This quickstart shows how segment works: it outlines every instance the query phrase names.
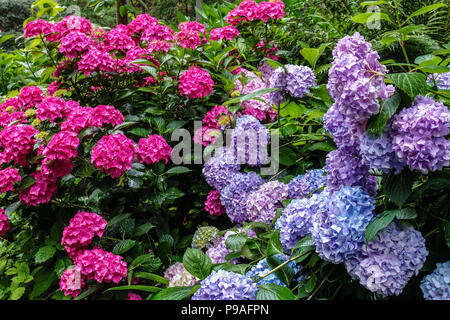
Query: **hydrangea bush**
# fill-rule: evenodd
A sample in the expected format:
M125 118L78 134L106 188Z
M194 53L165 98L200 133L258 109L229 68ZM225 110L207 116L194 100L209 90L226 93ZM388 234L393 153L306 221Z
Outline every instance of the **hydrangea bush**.
M295 7L280 0L266 1L248 0L202 6L198 21L191 21L179 13L179 25L168 25L147 13L130 14L131 22L106 29L80 16L32 16L24 26L25 52L32 52L31 65L40 64L39 77L0 99L0 299L105 299L128 300L171 299L215 300L314 299L449 299L449 225L450 99L447 88L448 61L440 58L446 48L427 56L410 57L407 64L381 59L372 40L357 32L343 36L334 44L327 64L317 65L323 49L304 48L300 61L277 47ZM189 151L179 149L177 138L187 131ZM263 170L275 165L275 172Z

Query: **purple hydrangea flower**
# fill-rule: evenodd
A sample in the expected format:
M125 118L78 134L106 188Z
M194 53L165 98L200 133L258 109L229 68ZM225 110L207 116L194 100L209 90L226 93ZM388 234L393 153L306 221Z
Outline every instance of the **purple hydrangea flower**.
M445 72L447 73L442 73L440 74L436 73L432 75L431 75L427 78L427 82L429 82L433 83L433 78L437 85L438 90L450 90L450 72ZM446 66L449 67L450 67L450 65Z
M420 286L424 296L424 299L429 300L450 300L450 261L442 263L436 263L436 269L432 273L424 277L422 281Z
M270 142L270 135L269 130L254 117L249 115L245 115L237 119L235 128L231 130L231 135L230 144L227 150L237 159L239 164L247 164L251 166L259 166L267 163L269 159L267 149L267 147Z
M440 170L450 164L450 142L444 137L450 133L450 111L446 108L442 102L438 102L429 97L417 96L412 107L403 109L395 118L392 125L393 130L392 135L393 140L392 144L399 161L408 165L411 170L418 170L425 174L431 171Z
M314 196L309 199L304 198L302 199L295 199L284 209L282 214L278 220L276 221L275 228L280 230L280 240L282 245L285 250L289 250L293 248L296 243L303 237L310 233L311 223L313 213L310 204L318 198Z
M267 61L263 61L258 67L258 71L261 72L262 76L262 80L263 80L266 86L269 86L269 80L272 74L275 70L275 68L274 68L269 65Z
M211 186L216 189L220 192L230 181L232 177L238 173L240 169L240 165L231 153L227 152L226 148L220 148L222 149L216 150L215 155L208 160L205 164L203 169L203 173L205 177L206 182Z
M425 245L425 240L419 232L408 226L402 225L394 221L374 237L367 245L362 247L360 252L348 258L345 262L346 269L353 278L359 279L360 283L369 290L385 296L390 295L399 295L411 277L418 274L423 265L428 254Z
M287 71L286 78L286 90L292 97L301 98L307 93L309 93L309 87L316 85L316 81L313 70L306 66L289 65L289 64L285 66Z
M319 193L321 192L320 188L325 187L327 183L327 177L323 169L315 169L307 171L304 175L300 175L294 178L290 181L288 185L289 191L289 198L302 198L306 197L312 193L312 192Z
M365 238L364 233L367 226L374 218L374 207L375 199L359 187L352 187L342 186L340 190L329 196L324 193L318 195L322 203L315 207L312 220L311 234L316 247L316 251L322 259L335 263L339 263L345 260L347 256L355 253L361 250L365 242Z
M383 132L383 134L379 137L365 133L360 137L360 143L361 156L362 162L370 168L375 168L381 170L387 174L391 169L395 169L395 173L397 174L401 172L405 164L400 163L395 154L392 144L392 139L388 132Z
M326 164L324 168L327 173L327 186L331 193L337 190L342 186L360 186L371 195L375 195L377 191L377 186L376 177L369 175L369 168L361 162L361 159L350 154L340 149L328 153L326 160Z
M264 182L262 178L254 172L250 172L245 174L240 173L235 174L221 193L221 203L225 206L227 215L228 215L232 222L242 223L244 221L248 220L248 216L246 208L244 205L249 194L253 191L257 190Z
M210 257L213 264L227 263L226 257L228 254L232 252L232 250L227 247L226 244L226 238L224 237L219 237L212 240L212 246L210 246L206 252L206 254ZM238 263L236 259L233 259L229 261L234 264L234 263Z
M247 277L255 280L260 277L266 274L272 270L267 263L267 257L266 259L261 260L249 270L246 274ZM286 284L278 278L278 276L274 273L272 273L256 283L259 285L272 284L276 284L282 286L286 286ZM293 260L287 264L296 274L300 271L301 267L297 266ZM286 261L286 257L281 254L278 254L274 256L283 262Z
M201 282L201 286L193 296L191 300L254 300L257 292L257 286L247 277L243 275L223 270L214 271L205 279Z

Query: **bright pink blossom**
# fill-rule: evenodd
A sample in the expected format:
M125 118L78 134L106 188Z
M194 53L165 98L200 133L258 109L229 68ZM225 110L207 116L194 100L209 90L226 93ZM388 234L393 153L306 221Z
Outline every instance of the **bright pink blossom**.
M0 195L4 193L5 192L14 190L13 189L13 184L18 181L21 181L21 177L18 170L13 168L6 168L8 169L0 170Z
M179 23L179 27L178 25L179 30L188 30L199 33L205 34L206 32L204 24L199 23L195 21L187 21Z
M116 27L116 28L110 30L106 36L104 40L104 44L107 51L118 50L124 52L134 47L135 43L132 38L128 34L128 30L125 28L122 30Z
M147 47L150 52L165 52L167 53L174 44L166 41L164 40L154 40L150 42L149 42Z
M219 216L225 213L225 208L222 204L220 200L220 195L219 191L215 190L211 190L207 197L206 201L205 202L205 210L211 214L209 215L214 215Z
M58 186L56 178L47 177L39 172L36 172L30 175L37 180L35 182L32 186L25 189L19 194L19 199L26 204L30 206L37 206L38 204L45 203L49 202L53 196L58 192Z
M182 30L175 34L175 38L178 44L186 49L189 48L194 50L195 49L202 44L202 39L199 35L198 32L187 29L186 30Z
M93 40L84 33L77 31L72 31L66 35L62 37L60 46L58 51L65 54L67 58L76 58L80 56L90 48L94 44Z
M113 127L120 124L124 121L124 117L121 112L112 106L108 105L99 105L91 110L89 122L89 126L97 127L101 127L105 125L105 124L109 124Z
M109 53L98 49L93 47L91 47L82 57L78 64L78 69L83 72L86 76L90 75L92 72L97 71L109 72L114 71L116 62L110 55Z
M256 18L262 20L267 23L267 22L269 18L274 19L281 19L284 17L285 13L284 11L285 5L282 1L276 0L274 1L263 1L259 3L256 13Z
M92 108L88 107L74 106L71 111L69 115L67 116L67 120L61 124L61 130L68 131L72 131L77 133L85 128L89 126L90 117L91 111L92 113Z
M140 14L132 21L127 25L128 30L130 35L137 33L137 34L141 34L144 30L150 26L158 24L158 20L152 16L148 14Z
M23 166L27 166L27 159L28 154L32 152L35 142L34 137L39 131L34 128L30 125L15 125L3 127L5 128L0 131L0 150L3 149L3 151L0 155L0 163L7 163L12 161L16 164L19 164Z
M251 21L257 17L257 13L258 5L255 1L249 0L243 0L238 6L238 7L230 11L225 18L225 19L227 23L232 25L236 25L244 21L248 21L247 22Z
M210 33L210 39L214 41L217 41L221 39L230 40L231 40L235 37L239 37L239 32L237 28L233 26L224 26L226 27L212 29Z
M46 97L38 106L36 112L36 118L42 121L49 119L51 123L54 123L57 118L62 118L65 111L65 105L66 105L65 101L59 98L53 97Z
M190 98L202 98L212 93L212 89L214 85L214 83L210 75L207 71L202 69L195 66L191 66L187 71L183 72L180 76L179 90L181 95L186 95Z
M123 174L127 170L131 168L131 167L135 152L134 142L121 133L118 133L114 135L103 136L92 150L91 162L98 168L108 174L113 178L117 178Z
M43 92L39 87L35 86L25 86L27 87L23 87L20 93L17 98L18 100L18 107L25 111L31 108L35 107L36 104L41 102L45 97L44 93Z
M1 207L0 210L0 236L3 236L10 228L10 222L8 216L5 214L3 209Z
M151 25L146 28L143 33L141 37L141 41L144 41L151 42L155 40L160 40L171 41L173 40L174 32L173 30L166 26L157 24L159 25Z
M164 138L158 135L149 135L149 137L140 139L137 145L137 158L139 162L149 164L156 163L163 159L167 163L171 156L172 148L169 146Z
M202 120L202 125L207 127L219 129L230 122L232 114L231 113L226 107L218 105L216 105L209 111L205 114L205 116Z
M63 292L65 296L72 295L75 299L82 291L82 290L85 285L85 281L84 277L81 273L81 269L76 266L72 266L74 267L70 267L64 271L59 282L60 288Z
M52 32L52 24L49 22L45 20L38 19L33 21L28 22L24 29L24 37L27 38L36 36L40 35L44 35Z
M129 293L126 299L124 300L142 300L142 297L140 295L132 293L133 292L129 292Z

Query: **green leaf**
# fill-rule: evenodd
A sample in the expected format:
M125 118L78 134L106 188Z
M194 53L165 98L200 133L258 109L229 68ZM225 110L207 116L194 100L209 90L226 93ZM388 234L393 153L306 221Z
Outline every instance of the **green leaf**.
M20 207L21 203L21 201L17 201L13 203L12 204L5 208L5 214L8 216L14 212L16 212L19 207Z
M38 264L46 261L53 257L56 251L55 247L51 246L43 246L45 247L41 247L35 255L35 263Z
M31 300L32 299L38 297L49 289L53 283L57 281L57 278L54 271L50 270L43 270L38 272L35 278L33 289L30 295Z
M19 287L12 290L10 295L9 300L17 300L21 298L25 291L25 287Z
M151 229L155 227L156 226L151 223L148 223L141 225L137 227L133 236L134 237L139 237L148 233Z
M128 251L135 246L136 242L135 240L134 240L127 239L120 242L114 247L112 252L115 254L119 255L124 253Z
M377 234L380 231L389 225L393 220L396 216L399 210L388 210L390 211L385 211L381 214L366 227L365 234L366 243L370 242Z
M20 185L18 189L21 190L26 189L30 187L35 184L36 180L34 177L30 176L25 176L21 181Z
M381 101L380 112L376 115L370 118L367 125L366 130L369 134L380 136L382 133L387 121L397 110L400 104L401 100L400 95L396 93L389 98Z
M407 169L404 169L400 174L396 175L392 172L383 178L383 188L386 195L400 208L401 208L411 193L413 184L416 178L415 174Z
M303 115L306 109L305 106L301 105L298 104L294 102L290 102L289 104L280 108L280 116L283 117L289 117L298 118Z
M130 130L127 131L127 132L135 135L141 137L147 138L149 136L150 132L148 129L143 128L139 127L140 128L134 128Z
M234 234L227 237L226 242L226 246L233 251L240 251L246 242L247 240L247 235L243 233L238 233L240 234Z
M151 293L160 291L162 289L154 286L138 285L131 285L129 286L122 286L110 288L106 290L105 291L105 292L112 291L134 290L144 291L147 292L151 292Z
M295 164L296 162L297 156L295 152L291 149L287 147L281 147L279 150L279 162L284 165L286 166L290 166Z
M183 263L187 271L198 278L202 280L206 278L210 274L211 270L212 264L210 257L205 254L200 250L191 248L188 248L185 253L183 257Z
M359 4L364 7L364 6L375 5L388 4L388 2L383 0L378 0L380 1L366 1Z
M188 121L181 121L177 120L179 121L171 121L166 127L165 133L171 132L180 128L184 126L187 122Z
M258 291L256 293L256 300L296 300L296 296L286 287L275 284L266 284L258 287Z
M317 278L316 274L313 273L309 279L305 282L304 287L304 288L307 293L311 293L315 287L317 282Z
M276 230L275 230L269 240L267 248L267 255L268 257L273 255L280 254L284 254L280 240L280 230L278 229Z
M273 91L275 91L278 89L270 88L264 88L266 89L261 89L246 95L237 97L233 99L228 100L221 104L224 106L235 103L241 103L248 100L254 99L260 96Z
M305 58L312 67L314 70L317 61L321 53L319 49L313 48L302 48L304 49L300 50L300 54Z
M355 23L359 23L363 24L380 20L385 20L391 22L392 22L387 14L383 13L373 12L365 12L367 13L362 13L355 16L350 19Z
M423 7L420 9L412 13L406 20L407 21L412 18L429 12L439 8L442 7L446 6L448 5L441 3L437 3L439 4L434 4L427 6Z
M141 279L145 279L150 280L166 285L170 282L165 278L155 274L147 272L136 272L134 275L134 277Z
M412 208L403 208L399 210L398 209L396 215L396 219L401 220L409 220L417 218L418 215L416 211Z
M178 167L174 167L168 170L168 171L165 173L170 175L183 174L189 172L191 172L191 169L188 168L183 166L176 166Z
M191 294L192 288L194 287L172 287L161 290L153 295L152 294L151 300L182 300L188 298Z
M396 73L392 74L387 74L386 77L394 83L394 85L403 91L411 98L413 98L418 95L426 92L427 85L426 80L426 75L419 73Z
M315 246L314 242L311 235L308 235L299 240L297 242L292 249L301 249L306 251L307 249L314 248Z
M438 65L442 60L443 59L439 57L431 54L426 54L428 55L423 55L418 57L413 61L420 66Z
M289 286L292 279L295 274L294 270L287 264L282 267L274 272L277 277L284 283L288 286ZM279 266L280 265L285 262L281 259L276 256L268 256L266 259L268 265L271 269L272 270Z

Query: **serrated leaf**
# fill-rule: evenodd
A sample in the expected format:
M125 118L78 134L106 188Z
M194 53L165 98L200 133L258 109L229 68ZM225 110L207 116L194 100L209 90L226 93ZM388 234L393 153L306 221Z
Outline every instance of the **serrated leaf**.
M398 210L391 210L389 211L385 211L381 214L366 227L365 234L366 243L370 242L377 234L380 231L389 225L393 220L396 216Z
M172 287L161 290L153 295L152 294L151 300L182 300L188 298L191 294L192 288L194 287Z
M281 147L279 150L279 163L280 163L286 166L290 166L295 164L296 162L297 156L295 152L291 149L287 147Z
M139 237L143 235L148 233L151 229L155 227L156 226L150 223L146 223L146 224L141 225L137 227L133 236L135 237Z
M278 229L276 230L275 230L269 240L267 248L267 255L268 257L273 255L280 254L284 254L280 240L280 230Z
M256 293L256 300L296 300L296 298L294 294L286 287L275 284L266 284L258 287L258 291Z
M415 72L410 73L399 73L387 74L386 77L394 83L394 85L403 91L411 98L413 98L420 94L422 94L426 92L427 85L426 80L426 75Z
M274 272L277 277L285 284L289 286L295 273L293 269L287 264L282 267ZM269 256L265 259L268 265L271 269L272 270L279 266L280 265L285 262L281 259L275 256Z
M246 242L247 240L247 235L243 233L238 233L240 234L234 234L227 237L226 242L226 246L233 251L240 251Z
M25 287L19 287L12 290L10 295L9 300L16 300L20 299L23 295L25 291Z
M115 254L119 255L124 253L128 251L135 246L136 242L135 240L134 240L127 239L120 242L114 247L112 252Z
M185 267L188 272L202 280L206 278L210 274L211 270L212 264L210 257L204 254L201 250L190 248L188 248L185 253L183 257L183 263Z
M41 247L35 255L35 263L38 264L46 261L52 258L54 255L56 251L55 247L51 246L43 246L45 247Z

